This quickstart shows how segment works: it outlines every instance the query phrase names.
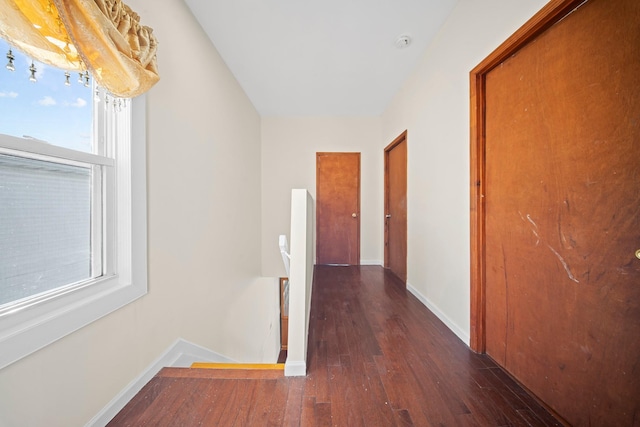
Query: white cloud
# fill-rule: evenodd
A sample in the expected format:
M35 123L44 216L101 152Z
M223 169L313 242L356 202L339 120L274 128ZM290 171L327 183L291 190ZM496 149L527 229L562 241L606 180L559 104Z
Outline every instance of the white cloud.
M5 97L10 98L14 98L18 97L18 93L14 92L0 92L0 98L4 98Z
M70 104L70 106L80 108L84 107L87 105L87 101L81 98L77 98L76 102Z
M52 106L57 104L55 100L51 97L49 96L45 96L45 97L38 101L38 104L42 106Z

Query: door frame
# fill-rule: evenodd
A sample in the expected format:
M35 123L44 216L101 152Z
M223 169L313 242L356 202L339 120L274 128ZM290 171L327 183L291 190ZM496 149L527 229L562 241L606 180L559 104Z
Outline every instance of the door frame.
M485 177L486 163L485 150L486 144L485 135L486 75L542 33L571 13L575 9L587 0L552 0L470 72L470 224L470 348L479 353L486 353L486 307L485 218L485 204L484 195L486 191Z
M384 149L384 210L383 214L386 215L389 211L389 191L390 187L389 170L389 156L391 150L403 142L407 145L407 130L405 130L388 145ZM384 267L389 269L389 255L388 246L389 232L385 216L384 221ZM405 236L405 241L404 243L406 249L407 247L407 240L408 236ZM407 262L407 259L405 255L405 266ZM407 228L407 224L405 222L405 229Z

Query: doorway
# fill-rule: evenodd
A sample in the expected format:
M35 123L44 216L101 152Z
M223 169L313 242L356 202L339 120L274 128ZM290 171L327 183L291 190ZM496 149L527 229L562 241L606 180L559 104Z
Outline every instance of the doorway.
M407 279L407 130L402 133L384 149L384 202L385 210L384 233L384 266L405 283Z
M335 153L323 152L316 155L316 263L320 265L360 265L360 153Z
M633 425L640 410L640 376L631 373L640 365L640 263L635 251L640 247L640 125L640 3L634 0L552 1L471 73L472 124L471 165L472 172L471 223L472 236L471 347L490 356L571 425Z

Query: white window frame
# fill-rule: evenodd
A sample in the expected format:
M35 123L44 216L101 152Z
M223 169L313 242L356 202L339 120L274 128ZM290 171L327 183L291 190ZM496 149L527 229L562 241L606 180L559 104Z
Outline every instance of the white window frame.
M147 280L146 142L146 98L142 95L130 101L131 115L120 118L124 120L118 124L118 131L114 167L110 168L115 174L115 191L107 191L108 196L105 222L110 222L104 229L113 231L106 234L102 243L106 257L110 257L114 262L108 262L102 278L95 279L90 286L85 286L3 314L0 318L0 369L5 367L128 304L145 295L148 289ZM58 147L50 147L53 151L66 149Z

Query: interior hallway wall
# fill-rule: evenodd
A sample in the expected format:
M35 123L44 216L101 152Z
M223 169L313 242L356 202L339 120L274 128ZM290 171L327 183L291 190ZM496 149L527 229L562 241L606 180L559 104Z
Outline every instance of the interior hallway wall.
M515 2L511 0L460 0L456 7L412 74L382 116L382 148L404 130L408 129L408 283L462 340L469 343L470 287L469 144L469 72L539 10L547 0L524 0Z
M258 361L265 353L265 336L260 336L255 326L265 324L265 313L254 309L256 302L263 304L264 289L251 290L260 274L261 197L260 174L260 117L182 0L168 0L158 3L130 0L128 4L141 15L143 24L153 27L159 42L158 58L161 80L147 95L149 294L121 309L0 371L0 427L29 426L65 427L82 426L91 419L124 388L180 337L235 359ZM240 326L231 320L235 317L245 319Z
M316 183L316 152L361 152L361 231L361 262L379 264L383 263L382 240L383 233L382 210L383 154L380 148L380 119L376 117L263 117L262 123L262 271L265 276L286 276L278 245L278 235L285 234L289 239L291 199L291 188L307 189L315 201Z

